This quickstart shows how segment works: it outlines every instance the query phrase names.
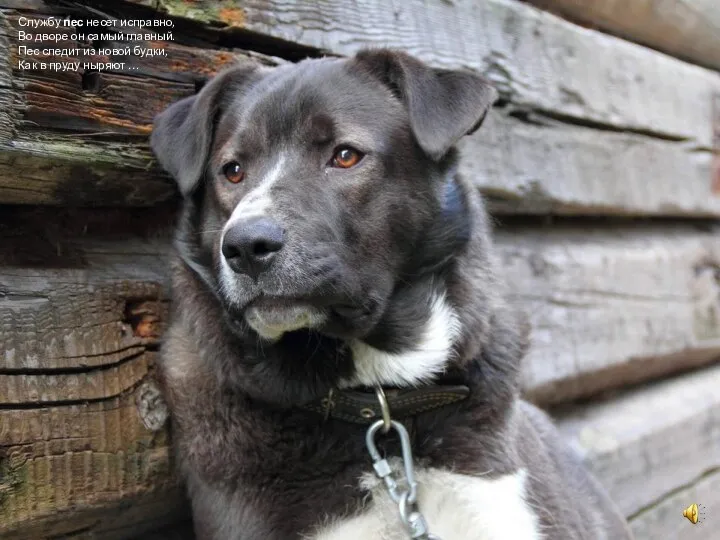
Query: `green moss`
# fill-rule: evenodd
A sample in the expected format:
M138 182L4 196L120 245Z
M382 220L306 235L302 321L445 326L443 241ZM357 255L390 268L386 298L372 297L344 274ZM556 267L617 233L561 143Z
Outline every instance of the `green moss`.
M196 2L184 0L159 0L159 4L162 10L173 16L183 17L202 22L211 23L217 21L217 13L220 8L220 2L204 2L202 6L198 6Z
M23 457L15 454L5 457L0 457L0 521L9 520L10 516L6 515L9 511L9 503L12 497L23 494L27 486L30 462Z

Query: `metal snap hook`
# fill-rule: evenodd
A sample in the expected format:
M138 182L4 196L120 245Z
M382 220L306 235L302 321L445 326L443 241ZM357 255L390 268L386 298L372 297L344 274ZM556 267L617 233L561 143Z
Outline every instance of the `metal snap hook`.
M412 504L416 502L417 490L417 483L414 476L413 457L410 438L408 433L404 426L398 421L390 420L391 427L397 431L400 438L403 464L405 475L409 490L408 494L407 501ZM383 474L376 470L381 478L387 481L390 470L384 471L386 462L382 457L376 446L375 437L379 429L384 426L384 420L379 420L370 426L366 434L366 445L373 461L376 465L382 463ZM394 489L391 492L394 502L399 503L399 494L393 493Z
M411 539L426 540L441 540L428 532L428 525L423 515L417 507L417 490L418 486L414 474L414 467L410 436L403 424L389 418L389 410L386 399L383 406L384 393L378 388L378 398L383 408L383 420L378 420L369 427L366 433L366 445L373 462L373 467L378 478L382 479L391 498L399 507L400 517ZM383 458L376 445L375 438L380 428L386 432L390 429L395 429L400 437L402 458L407 486L407 490L395 480L393 471L387 459ZM384 427L389 424L388 428Z

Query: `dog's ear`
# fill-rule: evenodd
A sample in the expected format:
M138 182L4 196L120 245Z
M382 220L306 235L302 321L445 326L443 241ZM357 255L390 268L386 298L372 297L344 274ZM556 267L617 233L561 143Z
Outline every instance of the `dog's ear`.
M391 89L406 105L414 135L422 148L431 158L438 160L465 135L473 132L480 127L488 110L497 98L497 92L487 80L477 74L465 71L432 68L406 53L385 49L360 51L355 60Z
M150 142L151 147L160 164L177 182L183 196L189 195L198 184L204 172L213 138L215 125L223 107L223 98L238 90L258 72L258 66L249 63L223 71L208 82L198 94L183 99L173 104L155 117Z

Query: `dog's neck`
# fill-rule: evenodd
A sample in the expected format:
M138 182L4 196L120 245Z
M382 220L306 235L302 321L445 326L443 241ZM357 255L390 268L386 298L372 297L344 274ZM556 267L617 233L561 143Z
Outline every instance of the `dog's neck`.
M409 293L407 298L398 298L393 302L378 326L379 331L362 340L352 340L347 343L353 358L354 372L351 377L338 381L338 388L385 386L404 387L414 387L432 382L448 368L455 353L454 346L459 334L459 322L454 309L449 302L443 287L429 283L421 294Z

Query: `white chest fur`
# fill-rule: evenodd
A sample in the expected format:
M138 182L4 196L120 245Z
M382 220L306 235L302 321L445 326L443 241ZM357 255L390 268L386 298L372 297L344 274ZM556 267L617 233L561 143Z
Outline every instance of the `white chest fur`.
M542 540L537 518L525 500L525 486L526 472L521 470L514 474L491 479L480 476L468 476L437 469L417 470L419 508L427 520L431 533L444 540ZM365 478L362 483L372 493L372 500L361 515L328 524L308 540L408 540L399 518L397 507L386 492L383 485L370 478Z
M415 347L398 353L391 353L376 349L360 341L350 342L356 372L350 380L342 381L339 387L348 387L384 385L393 386L413 386L430 381L445 369L452 353L453 344L460 331L458 317L448 302L444 292L436 292L429 306L429 317L422 331L418 342Z

